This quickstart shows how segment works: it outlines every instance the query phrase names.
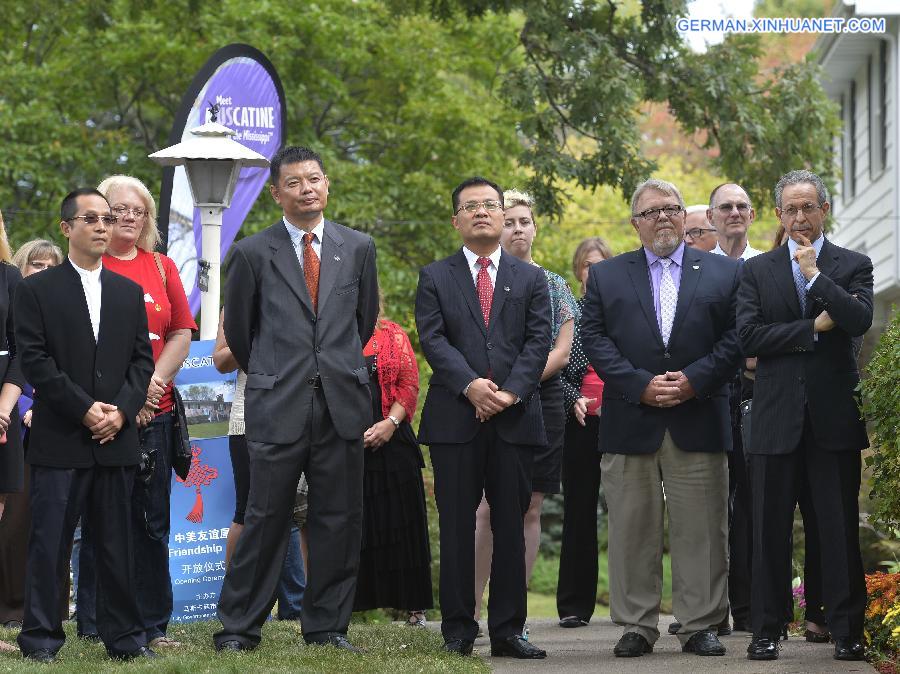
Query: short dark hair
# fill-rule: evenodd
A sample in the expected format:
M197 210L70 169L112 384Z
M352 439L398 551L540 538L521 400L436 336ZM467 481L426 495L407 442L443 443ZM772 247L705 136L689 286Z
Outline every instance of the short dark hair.
M469 187L482 185L486 185L492 188L497 192L499 200L502 206L504 202L503 195L503 190L495 183L485 178L478 176L474 176L465 180L456 187L452 193L452 202L454 215L458 211L459 207L458 201L459 195L463 190Z
M69 221L74 218L77 214L78 209L77 202L78 197L83 196L89 196L93 195L98 196L108 203L108 201L104 195L95 188L83 187L71 191L63 199L60 210L61 221Z
M275 154L270 164L270 176L272 184L277 186L282 164L291 164L309 161L316 161L324 175L325 171L323 162L319 154L309 148L301 146L285 146Z

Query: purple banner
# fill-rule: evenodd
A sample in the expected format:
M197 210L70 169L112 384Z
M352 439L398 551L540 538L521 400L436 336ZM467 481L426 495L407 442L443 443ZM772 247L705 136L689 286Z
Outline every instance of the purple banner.
M279 93L282 89L270 64L250 55L240 55L221 61L194 97L178 142L188 138L190 130L208 121L210 103L219 104L218 122L236 131L234 140L271 159L283 143L283 102ZM177 167L174 172L168 218L167 254L177 263L192 311L195 315L200 309L200 292L197 286L198 259L202 258L200 213L194 207L184 167ZM230 208L224 211L221 238L222 261L268 178L268 168L244 168L240 174ZM228 52L226 47L218 53Z

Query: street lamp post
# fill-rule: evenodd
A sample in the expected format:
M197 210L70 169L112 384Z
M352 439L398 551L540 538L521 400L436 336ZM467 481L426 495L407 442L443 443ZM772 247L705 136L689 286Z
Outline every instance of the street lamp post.
M220 291L220 264L221 230L223 211L230 206L238 176L243 167L266 167L270 164L266 158L232 139L236 132L216 122L218 106L210 106L211 121L191 130L192 138L149 155L151 159L164 166L184 165L195 207L200 210L202 229L202 256L199 262L198 276L201 293L200 339L215 339L218 322Z

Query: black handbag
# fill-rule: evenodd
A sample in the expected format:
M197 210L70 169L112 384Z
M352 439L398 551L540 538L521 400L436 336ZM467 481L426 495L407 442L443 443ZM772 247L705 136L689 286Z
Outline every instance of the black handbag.
M172 467L177 476L183 480L187 477L191 465L192 455L184 404L177 387L173 386L172 391L173 406L172 413Z
M172 390L173 407L172 412L172 436L171 440L172 452L171 460L172 468L178 477L185 480L190 469L192 456L184 405L177 387L173 385ZM159 253L153 252L154 257L157 268L162 280L164 288L167 288L167 279Z

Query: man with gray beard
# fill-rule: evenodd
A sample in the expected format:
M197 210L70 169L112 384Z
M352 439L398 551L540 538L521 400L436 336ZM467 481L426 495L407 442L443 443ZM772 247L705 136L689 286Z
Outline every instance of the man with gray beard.
M609 565L611 617L624 631L613 653L618 657L636 657L650 652L659 636L658 619L661 596L664 510L668 510L674 613L681 626L677 633L684 651L704 655L723 655L725 651L713 628L725 618L727 607L727 453L732 443L728 388L741 359L734 319L739 265L735 260L684 246L685 203L674 184L650 179L637 188L632 198L632 221L642 247L591 267L581 325L584 353L604 383L599 442L602 481L609 511Z

